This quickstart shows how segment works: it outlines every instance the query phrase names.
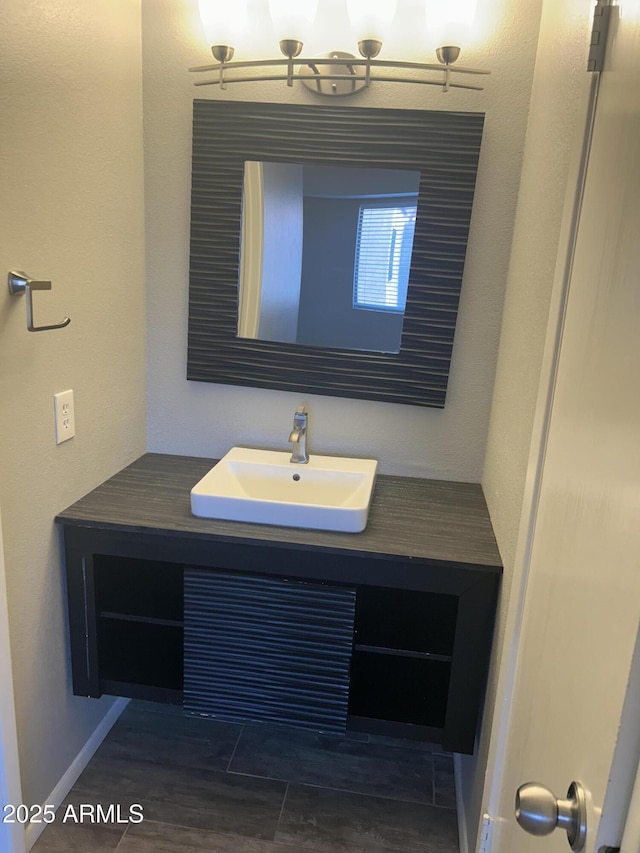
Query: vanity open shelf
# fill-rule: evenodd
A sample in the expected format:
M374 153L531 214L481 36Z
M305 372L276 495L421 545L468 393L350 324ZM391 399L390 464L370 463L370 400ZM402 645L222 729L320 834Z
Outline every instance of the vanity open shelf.
M86 696L116 695L182 704L186 712L230 719L269 722L336 732L351 730L436 741L452 751L472 752L488 666L501 565L481 489L478 485L378 476L367 529L359 535L196 518L190 512L189 491L215 460L147 454L56 517L64 536L74 694Z
M361 725L366 731L368 718L440 729L445 726L448 689L451 676L457 616L457 596L409 590L372 587L361 587L357 595L349 706L354 726Z
M131 691L145 688L158 699L179 701L183 684L183 645L184 625L183 602L183 570L181 566L160 561L143 560L94 554L91 575L93 583L93 605L95 612L95 630L102 692L110 694L130 695Z

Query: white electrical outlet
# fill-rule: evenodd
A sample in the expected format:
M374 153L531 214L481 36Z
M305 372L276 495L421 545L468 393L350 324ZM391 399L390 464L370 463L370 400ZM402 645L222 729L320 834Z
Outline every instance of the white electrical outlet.
M54 395L55 432L56 436L56 443L59 444L74 437L75 433L75 423L73 393L72 389Z

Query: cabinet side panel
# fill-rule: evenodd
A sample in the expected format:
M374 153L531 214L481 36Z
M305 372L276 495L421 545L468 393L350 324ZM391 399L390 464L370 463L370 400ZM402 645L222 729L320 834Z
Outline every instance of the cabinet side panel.
M75 531L65 528L64 533L64 542L67 598L73 690L75 695L97 698L102 695L99 680L95 606L93 575L93 556L75 536Z
M324 731L345 731L355 607L355 589L188 568L185 572L185 639L184 706L186 711L229 719L277 723Z

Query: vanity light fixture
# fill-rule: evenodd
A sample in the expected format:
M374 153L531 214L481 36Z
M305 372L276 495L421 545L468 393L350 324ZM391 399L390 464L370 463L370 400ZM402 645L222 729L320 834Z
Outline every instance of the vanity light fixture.
M477 0L425 0L426 26L444 39L436 51L437 63L431 63L378 59L383 44L382 37L395 15L396 0L346 0L349 18L358 38L359 57L342 51L333 51L326 57L305 58L301 55L305 38L314 21L318 0L269 0L270 13L279 42L282 58L233 61L235 50L231 42L240 36L246 13L246 0L199 0L200 14L214 56L218 64L193 67L190 72L217 72L217 78L197 81L195 86L218 85L224 90L228 84L243 82L285 81L292 87L296 68L301 82L311 90L321 95L340 96L349 95L368 87L372 81L442 86L444 92L452 88L482 90L482 86L452 80L452 75L488 75L488 70L455 65L461 51L457 41L449 40L463 35L472 25ZM398 75L398 71L416 72L410 76ZM379 74L378 69L387 70L387 74Z

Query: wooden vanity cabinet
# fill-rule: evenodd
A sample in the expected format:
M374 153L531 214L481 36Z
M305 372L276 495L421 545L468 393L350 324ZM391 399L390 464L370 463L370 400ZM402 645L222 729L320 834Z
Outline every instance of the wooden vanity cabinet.
M384 530L376 536L374 506L367 532L355 536L196 519L189 512L188 491L214 461L149 454L58 516L64 539L73 688L77 695L96 697L106 694L183 704L186 712L236 720L261 721L335 732L351 730L436 741L451 751L472 753L490 652L500 568L484 502L464 483L446 493L462 503L460 528L473 538L481 527L485 563L445 560L434 538L429 546L436 556L424 556L425 542L397 544ZM423 492L431 511L441 488L427 480L406 482L418 532L424 530L424 519L414 497ZM378 478L376 497L381 503L403 494L401 478Z

